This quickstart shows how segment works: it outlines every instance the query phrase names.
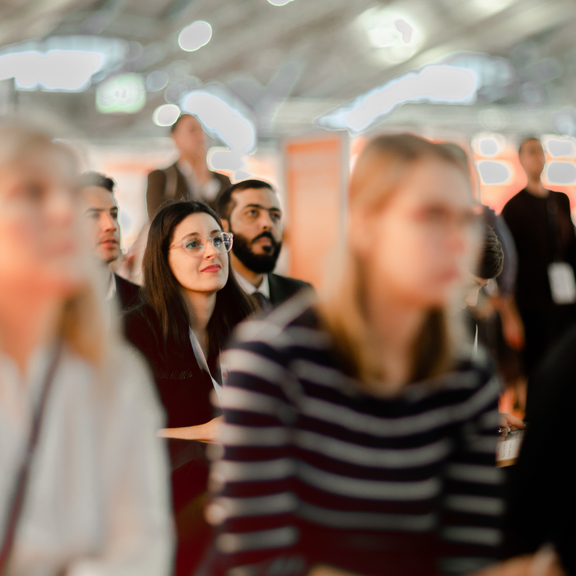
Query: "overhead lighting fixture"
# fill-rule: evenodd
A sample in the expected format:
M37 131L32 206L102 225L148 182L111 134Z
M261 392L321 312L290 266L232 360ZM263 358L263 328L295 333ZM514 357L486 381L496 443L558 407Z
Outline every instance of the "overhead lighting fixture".
M293 1L294 0L268 0L269 3L274 6L284 6Z
M254 121L240 103L222 88L216 87L208 88L195 90L182 97L182 110L196 116L209 134L216 137L226 144L228 149L219 148L214 150L211 155L211 163L219 169L228 170L236 173L242 170L245 163L245 157L256 148L257 140L256 129Z
M65 36L61 37L51 37L43 41L28 41L8 46L0 50L0 80L14 78L16 90L66 91L79 92L85 90L90 86L92 77L117 65L124 61L128 52L128 45L124 40L86 36Z
M98 111L102 113L136 113L140 111L144 108L146 101L146 93L144 79L142 75L138 74L123 74L113 77L98 85L96 93L96 106Z
M212 36L212 28L209 23L202 21L196 21L183 29L180 33L178 39L178 43L181 49L185 51L195 51L208 44Z
M152 119L154 123L158 126L165 127L173 125L179 117L181 112L179 107L173 104L166 104L158 107L153 113Z
M423 33L412 16L407 14L402 10L393 6L373 6L361 14L357 19L357 23L368 40L378 58L393 63L398 63L406 60L416 53L423 40Z
M417 71L411 71L365 93L316 119L316 123L328 129L339 130L347 129L354 134L358 134L373 126L376 122L389 116L402 105L409 103L462 104L473 104L476 100L476 95L479 84L476 72L467 68L445 65L428 65Z

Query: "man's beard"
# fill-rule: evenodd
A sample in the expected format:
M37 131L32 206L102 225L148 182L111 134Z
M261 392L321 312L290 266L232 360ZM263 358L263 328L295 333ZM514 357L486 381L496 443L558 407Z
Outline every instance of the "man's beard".
M274 269L282 246L282 242L277 242L270 232L265 231L251 240L240 234L234 234L232 252L246 268L256 273L271 273ZM253 243L262 238L268 238L271 242L271 246L263 246L264 254L255 254L252 250Z

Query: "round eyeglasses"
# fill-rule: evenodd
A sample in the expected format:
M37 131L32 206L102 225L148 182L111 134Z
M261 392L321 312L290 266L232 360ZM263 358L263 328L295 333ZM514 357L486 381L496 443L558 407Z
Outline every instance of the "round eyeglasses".
M210 242L215 249L220 253L224 253L229 252L233 244L233 234L231 233L222 232L207 238L197 235L188 236L179 242L169 247L174 248L181 245L188 254L194 256L201 256L205 251L207 242Z

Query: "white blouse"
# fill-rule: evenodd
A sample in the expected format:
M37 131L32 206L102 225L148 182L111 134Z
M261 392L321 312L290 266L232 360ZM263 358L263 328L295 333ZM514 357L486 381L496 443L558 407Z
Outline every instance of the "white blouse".
M150 377L140 361L122 346L116 352L105 373L98 379L94 367L67 348L63 351L46 405L41 433L31 468L27 489L8 569L8 576L153 576L169 575L172 570L172 536L166 452L163 443L155 434L164 424L164 418L152 387ZM0 541L3 537L14 484L26 448L33 412L51 356L47 350L36 353L30 362L24 378L12 359L0 352Z

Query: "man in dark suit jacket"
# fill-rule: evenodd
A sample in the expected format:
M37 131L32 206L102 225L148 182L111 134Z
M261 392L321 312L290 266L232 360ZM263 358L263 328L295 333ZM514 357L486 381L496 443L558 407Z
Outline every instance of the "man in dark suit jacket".
M126 310L139 302L139 287L113 272L110 265L117 260L120 254L120 229L118 219L119 210L114 194L115 181L101 174L94 172L87 172L81 176L81 193L84 206L84 214L89 223L94 241L94 247L96 256L106 267L110 276L110 281L105 299L107 302L116 297L121 309Z
M217 195L231 184L229 178L224 175L209 170L206 161L206 150L205 135L199 121L191 115L183 114L178 119L171 127L171 135L180 153L180 157L176 163L165 169L154 170L148 176L148 181L146 198L149 218L152 219L162 204L167 200L202 200L214 208Z
M239 282L246 292L253 295L264 310L278 305L291 297L304 288L313 289L309 283L272 273L274 269L281 250L283 233L282 214L278 197L271 185L264 181L252 179L239 182L224 190L217 199L217 210L221 218L225 230L233 233L234 237L231 255L231 263Z

